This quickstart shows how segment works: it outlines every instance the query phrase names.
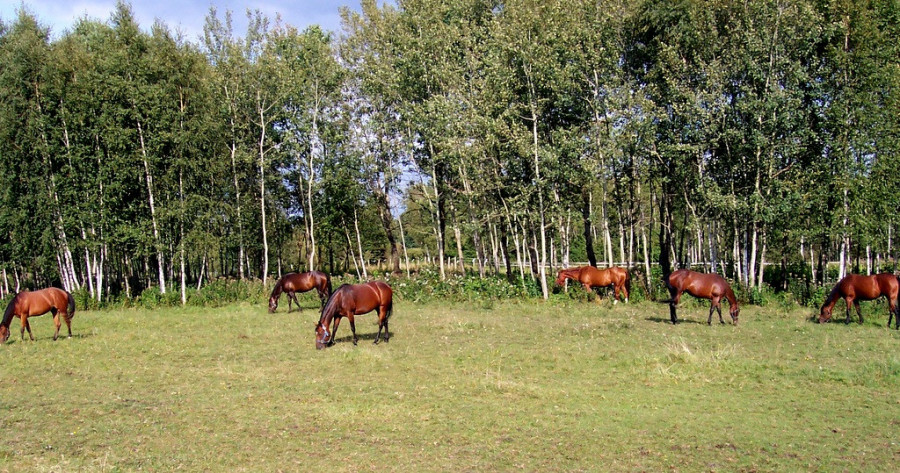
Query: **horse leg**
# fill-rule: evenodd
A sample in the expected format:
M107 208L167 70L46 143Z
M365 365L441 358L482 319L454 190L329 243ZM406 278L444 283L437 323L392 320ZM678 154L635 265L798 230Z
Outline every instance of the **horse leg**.
M863 322L863 317L861 313L860 305L858 300L855 300L854 303L855 308L857 312L859 318L859 322L857 323L862 324Z
M358 338L356 334L355 327L355 320L353 314L348 317L350 323L352 334L352 339L354 346L356 346L358 342Z
M31 342L35 340L32 333L30 326L30 324L27 319L27 315L22 317L23 330L22 334L22 338L24 341L24 330L27 329Z
M294 303L298 306L298 310L301 312L302 312L302 308L296 296L296 293L290 293L290 298L293 299Z
M71 315L67 312L66 312L63 317L66 323L68 332L68 338L72 337L71 325L72 315Z
M53 339L55 341L57 340L60 327L61 327L60 316L59 312L58 312L53 315L53 320L55 327L55 331Z
M388 343L389 339L388 325L387 308L383 306L379 308L379 329L374 343L378 344L381 337L382 329L383 328L385 332L384 341Z
M849 297L845 299L846 303L846 313L845 324L849 324L851 321L851 314L850 312L851 306L854 302L855 301L851 298Z
M614 283L613 287L614 293L614 305L616 305L620 296L620 287Z
M676 307L680 299L681 295L681 291L677 291L677 292L670 302L670 317L673 325L678 323L676 312Z
M338 328L341 318L342 317L335 317L333 322L331 338L328 344L328 346L332 346L335 342L336 332ZM353 326L352 317L351 319L351 327Z
M720 321L720 323L725 324L721 311L721 297L712 297L711 300L711 305L709 317L708 321L708 325L711 325L711 320L713 308L717 311Z
M592 287L587 283L583 283L583 286L587 293L591 294L593 293Z

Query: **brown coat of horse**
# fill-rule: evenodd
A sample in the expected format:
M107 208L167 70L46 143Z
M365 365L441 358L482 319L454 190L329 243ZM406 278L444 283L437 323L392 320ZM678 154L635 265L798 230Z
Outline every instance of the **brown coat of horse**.
M851 319L850 308L851 304L855 306L859 319L859 324L864 323L859 304L860 300L873 300L882 296L886 296L889 306L889 313L888 328L892 317L897 316L896 327L900 330L900 315L897 311L897 300L900 289L900 282L894 274L886 273L868 276L853 274L847 275L837 283L821 307L818 322L823 323L829 321L832 316L832 310L839 299L843 298L846 302L846 316L845 323L849 323Z
M586 291L591 292L593 287L607 287L612 285L614 288L614 304L618 301L620 294L624 295L624 302L628 302L631 278L629 273L626 269L619 267L612 267L604 270L600 270L592 266L585 266L572 268L563 269L558 272L556 283L558 286L562 286L566 279L572 279L581 283Z
M717 311L721 323L725 323L722 315L720 303L723 296L728 299L730 306L730 315L735 326L738 322L739 312L739 306L734 293L728 282L720 275L713 273L700 273L685 269L679 269L670 274L666 280L666 284L672 297L669 301L670 305L670 316L673 324L678 323L676 308L684 291L695 297L711 300L708 322L711 326L713 311Z
M300 273L289 273L285 275L277 281L269 299L269 312L274 313L277 308L279 299L282 291L288 296L289 312L291 311L291 300L298 306L302 312L302 308L296 298L295 293L299 292L301 293L316 289L320 300L320 305L324 307L325 302L331 294L331 281L329 276L323 272L315 271Z
M347 317L350 323L354 346L358 341L355 330L355 321L354 316L364 314L377 309L379 318L379 328L374 343L379 343L383 327L385 333L384 340L388 343L390 335L388 328L388 322L392 312L392 290L388 284L380 281L375 281L366 283L353 285L346 284L341 286L333 292L324 307L319 321L316 325L316 346L318 350L333 344L337 328L342 317ZM331 332L327 329L333 320L333 326Z
M10 335L10 326L13 317L18 316L21 321L21 336L24 341L24 333L27 328L30 339L34 340L28 319L28 317L39 316L49 312L53 313L53 320L56 328L53 339L57 340L61 325L60 314L66 322L69 337L72 337L71 320L75 312L75 301L71 294L61 289L55 288L49 288L31 292L20 292L11 300L6 309L0 325L0 344L5 343Z

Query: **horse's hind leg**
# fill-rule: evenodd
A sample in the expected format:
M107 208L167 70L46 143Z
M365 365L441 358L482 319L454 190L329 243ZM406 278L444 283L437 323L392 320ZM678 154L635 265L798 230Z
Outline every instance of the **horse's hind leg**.
M681 296L681 292L677 291L675 295L672 298L670 302L670 317L673 325L678 323L676 312L676 307L679 301Z
M374 342L375 344L379 343L381 336L382 330L383 328L385 333L384 337L384 341L388 343L389 339L388 322L387 309L383 307L379 309L379 327L378 332L376 338Z
M54 313L53 321L55 326L55 331L53 339L55 341L57 340L59 331L61 326L60 317L60 315L58 311L55 315Z
M863 314L862 316L860 305L858 300L855 300L854 303L855 308L858 315L859 321L858 323L861 324L863 323ZM849 323L849 318L848 321Z

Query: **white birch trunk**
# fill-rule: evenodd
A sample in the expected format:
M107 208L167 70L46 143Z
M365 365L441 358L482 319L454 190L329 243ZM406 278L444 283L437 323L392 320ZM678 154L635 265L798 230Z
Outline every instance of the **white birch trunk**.
M260 192L261 225L263 246L263 264L261 278L265 287L267 282L269 267L269 255L267 235L266 209L265 186L265 142L266 130L265 111L261 104L261 95L257 90L257 104L259 116L260 135L258 145L259 160Z
M358 214L356 209L354 209L354 221L359 254L360 263L361 269L362 267L363 278L367 279L368 278L365 260L364 255L362 248L361 241L361 236L359 231L358 220Z
M141 122L137 124L145 173L151 217L154 239L156 245L156 249L158 266L158 280L161 294L166 294L166 285L164 267L164 257L160 240L156 217L152 175L149 168L149 164Z

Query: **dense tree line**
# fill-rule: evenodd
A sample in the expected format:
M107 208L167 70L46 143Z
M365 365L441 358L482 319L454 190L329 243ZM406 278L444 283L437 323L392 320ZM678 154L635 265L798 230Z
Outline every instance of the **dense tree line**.
M399 273L432 264L443 278L451 271L503 274L518 284L537 284L546 298L550 270L579 262L631 266L649 288L660 284L654 275L692 264L727 275L746 288L787 287L789 277L824 283L828 261L838 260L838 274L893 268L900 178L900 3L895 0L715 0L399 1L390 6L364 0L359 11L343 10L343 33L335 35L315 26L301 30L250 11L247 32L233 32L230 12L209 11L202 41L186 40L161 23L142 31L125 2L104 22L84 19L56 38L27 10L0 25L0 290L55 284L86 291L99 301L115 293L131 296L148 287L182 293L215 277L269 278L290 270L319 269L367 275L374 263Z

